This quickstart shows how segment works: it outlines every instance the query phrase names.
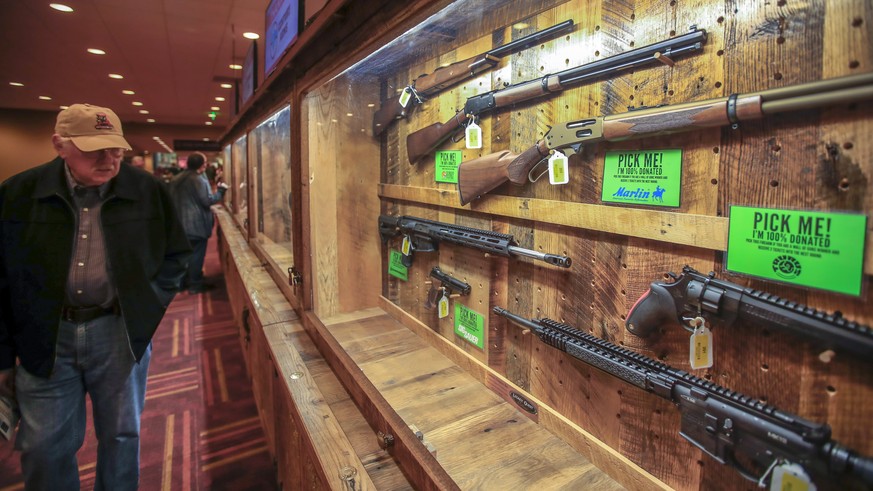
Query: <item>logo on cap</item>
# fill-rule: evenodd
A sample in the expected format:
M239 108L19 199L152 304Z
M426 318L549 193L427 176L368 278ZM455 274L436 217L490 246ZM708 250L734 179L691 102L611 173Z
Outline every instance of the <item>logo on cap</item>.
M105 113L96 113L96 122L95 129L102 130L114 130L114 127L109 120Z

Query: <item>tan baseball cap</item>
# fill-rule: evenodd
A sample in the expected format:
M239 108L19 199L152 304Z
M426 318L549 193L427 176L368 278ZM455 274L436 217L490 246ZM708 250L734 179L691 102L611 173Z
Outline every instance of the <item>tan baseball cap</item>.
M121 121L111 109L87 104L74 104L58 113L55 131L60 136L70 138L78 149L82 151L92 151L110 148L120 148L131 150L130 146L123 136Z

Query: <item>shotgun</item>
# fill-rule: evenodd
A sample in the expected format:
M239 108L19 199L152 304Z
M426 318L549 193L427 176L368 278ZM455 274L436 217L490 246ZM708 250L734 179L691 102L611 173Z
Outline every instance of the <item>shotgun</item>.
M399 97L387 100L374 114L373 135L378 136L395 120L405 118L414 107L423 103L427 98L437 94L447 87L474 76L496 66L501 58L516 52L527 49L571 29L573 25L573 20L568 20L561 23L505 44L489 51L435 70L432 74L421 75L404 88Z
M410 163L415 164L427 155L431 153L454 134L480 115L495 109L506 108L585 83L597 78L601 78L649 64L664 62L675 57L700 50L706 40L706 31L692 26L689 33L559 72L468 98L463 109L445 123L438 122L411 133L407 137L407 150Z
M620 141L632 138L682 132L698 129L727 126L737 127L740 122L759 119L766 115L850 103L873 98L873 72L824 80L744 94L737 94L708 100L632 110L622 113L577 120L559 124L553 127L532 147L517 155L508 151L497 152L462 163L458 171L458 190L462 206L480 197L507 181L520 185L528 181L531 169L556 150L561 150L569 156L579 152L583 144Z

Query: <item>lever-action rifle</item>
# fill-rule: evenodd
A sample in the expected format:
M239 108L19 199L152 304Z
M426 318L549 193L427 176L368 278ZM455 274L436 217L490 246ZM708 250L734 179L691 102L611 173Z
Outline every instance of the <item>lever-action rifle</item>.
M846 320L838 311L831 315L768 293L744 287L728 281L715 279L714 273L703 275L686 265L680 275L669 273L674 281L669 283L656 281L651 284L649 290L640 297L631 309L626 320L626 328L635 335L646 337L659 326L677 321L684 326L690 318L701 316L712 326L729 326L738 320L756 322L771 329L814 338L822 350L831 348L869 357L873 352L873 331L870 327Z
M403 265L409 267L412 263L412 255L413 251L428 252L437 251L439 243L444 241L479 250L492 254L505 257L520 255L543 261L561 267L570 268L572 260L566 256L541 253L536 251L518 247L515 238L511 235L438 222L411 216L397 216L379 215L379 230L383 242L402 234L410 242L408 254L404 251L402 259Z
M830 474L854 476L867 486L873 486L873 461L832 440L829 425L815 423L697 377L550 319L529 320L495 306L493 311L520 326L531 330L545 343L630 384L670 401L678 407L681 413L680 435L719 462L733 466L747 479L758 482L766 481L774 466L781 463L795 463L822 480Z
M433 73L419 76L402 91L400 97L392 98L384 102L374 115L373 128L374 137L380 135L393 121L406 117L415 105L421 104L429 97L435 95L447 87L474 76L497 65L500 59L510 54L527 49L566 31L573 27L573 20L568 20L561 23L505 44L489 51L435 70ZM401 103L405 100L406 104Z
M732 125L777 113L823 107L859 101L873 98L873 72L742 94L738 94L697 102L692 102L633 110L623 113L577 120L555 125L532 147L517 155L508 151L494 153L462 163L458 172L458 187L461 204L466 204L489 192L507 180L520 186L528 181L531 169L554 151L561 150L569 156L579 152L583 144L620 141L633 138Z
M449 274L442 271L438 266L434 266L429 275L440 283L439 287L434 281L429 291L424 307L428 309L434 309L442 297L454 294L463 295L469 295L471 291L471 285L461 280L455 278Z
M407 150L410 163L414 164L432 152L470 121L491 110L509 107L588 82L596 78L602 78L645 65L657 63L666 57L673 58L696 51L701 49L706 40L706 31L692 26L689 33L559 72L468 98L463 109L445 123L436 123L411 133L407 137Z

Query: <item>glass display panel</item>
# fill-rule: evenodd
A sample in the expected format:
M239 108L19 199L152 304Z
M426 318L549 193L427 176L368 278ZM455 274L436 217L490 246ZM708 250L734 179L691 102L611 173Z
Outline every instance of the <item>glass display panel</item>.
M234 194L234 178L232 164L232 144L227 144L222 151L222 165L223 175L222 173L223 180L228 186L224 199L225 206L230 210L232 210L232 206Z
M250 134L250 146L252 150L253 169L257 174L257 198L258 232L267 252L277 260L293 260L292 239L292 198L290 122L291 114L290 106L285 106L255 128Z
M234 203L234 214L238 223L248 231L247 212L248 214L248 178L247 137L244 135L233 143L232 156L234 180L236 182L234 189L236 196Z

